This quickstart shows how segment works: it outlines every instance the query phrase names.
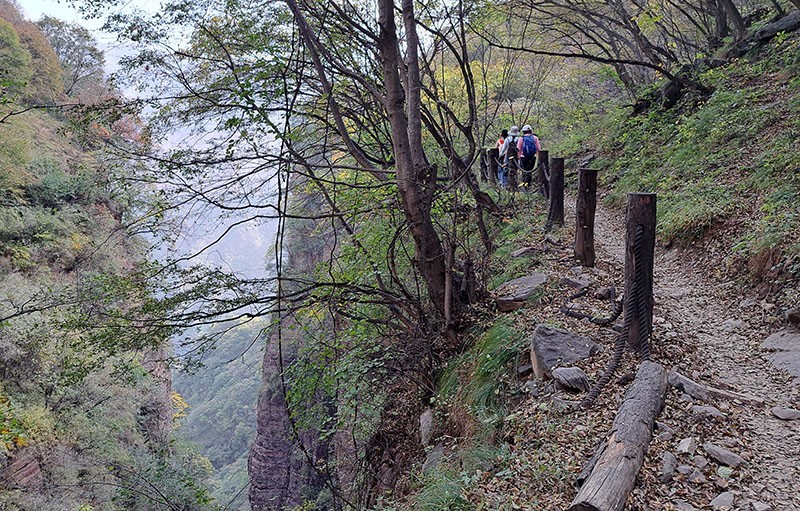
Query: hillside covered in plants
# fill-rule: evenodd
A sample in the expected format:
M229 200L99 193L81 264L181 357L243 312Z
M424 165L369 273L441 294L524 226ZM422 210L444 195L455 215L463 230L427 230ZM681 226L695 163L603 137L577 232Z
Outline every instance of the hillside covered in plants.
M127 49L110 81L92 34L55 18L27 21L13 2L1 0L0 103L2 422L6 449L0 501L8 509L480 510L545 509L795 509L798 474L800 245L800 6L796 1L610 2L354 2L238 1L165 2L158 10L106 0L74 2L84 15L99 18ZM580 264L575 250L580 172L597 175L596 262ZM512 147L508 178L496 172L503 130L539 138L535 160ZM657 194L655 227L629 231L627 206L632 192ZM630 246L652 235L653 276L629 287ZM610 477L593 492L615 502L596 506L581 500L616 453L625 452L625 477ZM649 412L634 442L612 448L630 429L618 418L631 409ZM545 365L540 346L557 337L557 347L590 347L580 356L563 352ZM626 349L632 320L645 347ZM654 406L629 404L639 392L652 393ZM642 390L649 369L657 383ZM564 196L556 184L563 164Z

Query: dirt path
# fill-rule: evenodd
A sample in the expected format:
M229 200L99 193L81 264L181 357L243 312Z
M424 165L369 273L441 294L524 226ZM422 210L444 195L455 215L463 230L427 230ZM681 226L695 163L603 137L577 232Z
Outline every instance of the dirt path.
M775 317L769 305L749 295L736 283L719 281L713 277L715 270L695 262L689 254L658 247L655 260L654 291L656 304L654 314L654 357L668 367L677 365L682 373L704 383L760 397L766 401L763 406L721 401L710 403L723 412L724 418L703 417L691 411L692 400L671 388L661 420L676 431L652 443L643 475L643 485L633 496L642 509L693 509L674 505L682 501L698 508L707 506L712 498L724 491L732 491L736 498L733 509L769 509L755 506L747 501L769 504L773 510L800 510L800 421L782 421L771 414L769 409L776 405L799 407L800 403L800 386L791 384L792 379L769 365L759 344L777 327L769 321ZM622 215L600 209L597 214L596 237L598 257L621 271L624 259L624 228ZM716 465L700 447L694 457L677 453L678 442L689 437L695 438L699 446L709 441L722 445L744 457L750 465L738 468L727 478L720 475ZM676 454L680 463L695 468L704 463L699 457L712 462L699 468L704 478L692 483L683 476L677 476L671 484L658 482L662 454L666 451Z

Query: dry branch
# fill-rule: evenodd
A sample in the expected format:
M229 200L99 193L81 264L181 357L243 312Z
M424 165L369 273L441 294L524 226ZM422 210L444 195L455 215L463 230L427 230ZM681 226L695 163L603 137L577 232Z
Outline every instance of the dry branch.
M764 399L753 396L720 389L698 383L679 373L676 368L669 373L669 384L688 394L694 398L706 402L710 402L714 399L735 400L757 404L764 404Z

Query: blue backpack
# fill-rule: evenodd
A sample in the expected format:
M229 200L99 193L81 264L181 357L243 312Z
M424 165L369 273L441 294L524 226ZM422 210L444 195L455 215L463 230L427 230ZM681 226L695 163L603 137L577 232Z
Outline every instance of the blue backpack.
M532 136L523 136L522 141L521 153L523 159L530 159L535 157L537 150L535 142Z

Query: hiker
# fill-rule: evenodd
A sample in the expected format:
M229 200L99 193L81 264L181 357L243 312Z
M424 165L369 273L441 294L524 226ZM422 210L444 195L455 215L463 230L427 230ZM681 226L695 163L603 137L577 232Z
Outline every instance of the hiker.
M497 181L502 183L503 178L508 174L505 173L504 162L504 155L502 152L502 148L506 139L508 136L508 130L502 129L500 137L496 143L496 149L498 149L497 164Z
M525 186L531 188L533 171L535 166L537 153L541 150L540 143L537 136L533 134L531 125L525 125L522 129L523 136L518 141L517 147L519 158L519 162L522 174L522 180Z
M517 143L519 139L519 128L516 126L511 126L508 132L508 136L505 140L500 150L500 160L503 161L503 168L498 170L498 180L502 187L506 187L508 183L509 172L515 172L518 164L518 156Z

